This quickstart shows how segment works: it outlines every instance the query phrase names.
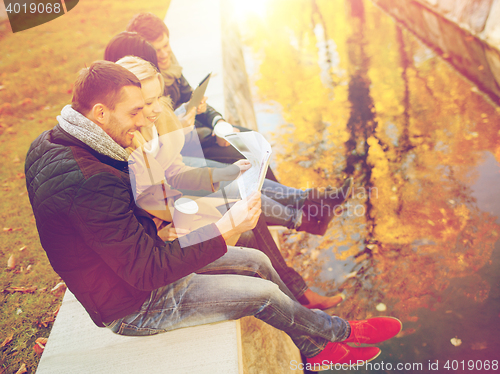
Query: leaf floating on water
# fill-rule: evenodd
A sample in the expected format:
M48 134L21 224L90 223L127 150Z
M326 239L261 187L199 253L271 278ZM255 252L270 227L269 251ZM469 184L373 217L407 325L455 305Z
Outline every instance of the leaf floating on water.
M318 257L320 255L320 251L316 249L314 249L311 253L310 257L311 259L311 260L315 261Z
M356 277L357 273L357 271L353 271L355 272L352 272L346 275L345 278L346 279L352 278Z
M411 334L415 333L416 329L412 328L408 329L405 329L399 332L396 336L397 338L401 338Z
M488 348L487 346L487 342L476 342L471 345L472 350L482 350Z
M384 303L380 303L376 306L376 310L380 312L383 312L387 310L387 308L385 304Z
M457 338L453 338L449 340L452 342L450 343L457 347L461 345L462 343L463 342L459 339Z

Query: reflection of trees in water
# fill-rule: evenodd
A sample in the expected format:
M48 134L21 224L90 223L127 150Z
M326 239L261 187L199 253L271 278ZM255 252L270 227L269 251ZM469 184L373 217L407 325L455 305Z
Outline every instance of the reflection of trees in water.
M255 49L262 57L257 86L263 99L276 101L282 106L284 119L288 124L277 134L281 147L276 157L280 181L299 187L340 183L340 175L352 176L355 181L354 197L349 204L362 207L365 215L347 215L334 220L335 224L323 238L297 234L287 235L284 252L287 258L312 284L318 279L326 256L333 250L338 260L353 259L355 275L339 286L351 296L336 310L341 315L358 318L374 312L375 305L382 301L390 308L387 313L409 318L418 307L430 307L439 302L452 277L471 277L462 292L478 303L486 298L490 285L474 273L487 262L500 231L492 216L480 212L471 196L471 173L480 162L485 151L498 152L500 123L498 113L453 72L410 35L380 13L368 2L350 0L343 3L327 1L286 2L287 16L282 16L283 3L276 0L268 18L253 35ZM322 38L334 37L340 62L329 67L334 86L325 87L319 78L320 69L314 62L318 55L314 30L318 22L323 29ZM318 281L314 283L329 293L335 293L338 284ZM346 13L344 5L350 18L338 18ZM371 189L378 194L361 193ZM263 25L273 25L272 32Z

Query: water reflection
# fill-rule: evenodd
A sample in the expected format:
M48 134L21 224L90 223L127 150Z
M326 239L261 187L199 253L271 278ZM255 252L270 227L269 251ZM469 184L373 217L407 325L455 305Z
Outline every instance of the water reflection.
M299 234L285 234L285 256L310 283L330 294L343 290L349 297L338 309L338 314L351 319L383 314L393 315L402 319L406 327L401 337L387 344L385 361L422 362L427 369L428 360L469 359L498 359L500 338L490 332L500 326L499 254L500 214L500 112L472 86L423 44L369 2L360 0L269 0L265 18L251 18L242 30L252 60L257 61L255 75L256 101L281 108L282 124L273 133L276 167L281 182L300 188L340 184L341 177L353 177L356 188L343 214L322 238ZM380 302L387 306L386 313L377 312L376 307ZM455 346L449 342L454 337L460 338L463 345ZM264 132L268 124L261 122L258 127Z

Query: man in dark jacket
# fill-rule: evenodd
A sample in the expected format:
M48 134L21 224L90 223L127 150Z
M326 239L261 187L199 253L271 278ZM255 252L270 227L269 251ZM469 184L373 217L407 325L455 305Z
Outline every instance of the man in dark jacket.
M381 353L377 347L352 348L344 342L375 343L396 335L401 326L398 320L382 318L350 323L338 317L332 317L319 310L309 310L298 303L276 273L267 257L259 251L246 248L227 247L225 240L235 234L244 232L254 227L260 214L260 196L256 194L235 204L218 222L201 228L171 242L164 242L158 237L155 224L148 214L135 205L128 171L126 147L130 145L135 131L146 123L142 113L144 103L138 79L127 70L111 62L99 61L82 70L75 84L72 105L63 109L54 128L41 134L32 144L26 159L26 183L42 245L54 269L64 280L98 326L106 326L116 333L126 335L149 335L184 327L253 315L287 333L308 359L308 365L322 365L324 360L330 363L344 363L369 360Z

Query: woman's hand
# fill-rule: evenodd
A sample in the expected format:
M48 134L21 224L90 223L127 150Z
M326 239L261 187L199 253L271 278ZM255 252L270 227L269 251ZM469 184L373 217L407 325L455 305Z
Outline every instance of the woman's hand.
M239 177L239 175L243 173L251 167L251 163L248 160L244 159L236 162L224 168L217 168L213 169L212 179L215 184L221 181L230 181L234 180Z
M191 108L190 112L185 112L181 114L176 114L178 118L181 123L183 128L190 128L190 129L194 128L195 123L196 109L197 108Z
M206 104L207 98L208 97L204 96L199 105L197 108L197 114L201 114L206 112L207 108L207 102Z

